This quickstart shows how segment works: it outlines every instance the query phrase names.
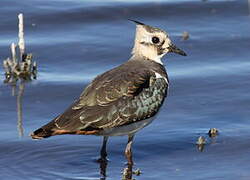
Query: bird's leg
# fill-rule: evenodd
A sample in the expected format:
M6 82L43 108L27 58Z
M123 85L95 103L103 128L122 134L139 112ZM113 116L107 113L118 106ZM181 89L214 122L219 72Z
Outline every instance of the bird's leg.
M107 158L106 146L108 139L108 137L106 136L103 137L103 142L102 147L100 153L101 156L98 161L101 162L106 162L107 161L106 156Z
M134 136L134 134L130 134L129 136L128 134L128 141L125 151L125 155L127 159L128 163L128 165L132 166L133 165L132 154L132 144Z
M100 153L101 156L98 160L98 161L100 164L100 174L104 177L101 179L105 179L106 175L107 163L107 158L106 158L107 156L106 147L108 139L108 137L106 136L103 137L103 142L102 147Z

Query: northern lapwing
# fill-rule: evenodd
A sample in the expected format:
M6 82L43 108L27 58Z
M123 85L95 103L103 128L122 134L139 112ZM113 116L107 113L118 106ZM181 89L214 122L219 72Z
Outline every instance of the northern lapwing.
M168 76L165 68L161 60L164 55L171 52L186 56L185 52L175 46L170 39L168 33L158 28L153 27L134 20L130 20L136 23L136 34L131 58L127 62L96 77L85 89L77 100L63 113L47 124L38 129L31 134L32 138L37 139L45 138L56 135L68 134L87 135L92 135L103 136L103 142L101 150L101 159L105 161L107 156L106 149L106 144L109 136L119 136L128 135L128 142L126 147L125 154L129 164L133 164L131 146L135 133L152 122L155 116L161 107L168 92L169 82Z

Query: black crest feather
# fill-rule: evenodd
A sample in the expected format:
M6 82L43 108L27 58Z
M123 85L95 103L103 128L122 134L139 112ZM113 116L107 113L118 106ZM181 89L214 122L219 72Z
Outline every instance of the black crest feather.
M139 25L145 25L145 24L135 20L129 19L128 20L133 22Z

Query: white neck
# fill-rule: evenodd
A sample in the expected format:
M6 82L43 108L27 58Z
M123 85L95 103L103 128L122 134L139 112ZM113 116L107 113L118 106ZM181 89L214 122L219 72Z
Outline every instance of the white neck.
M161 59L163 55L157 56L153 58L148 57L141 54L133 54L132 52L132 56L131 59L135 59L146 58L150 60L160 64L163 65L163 63Z
M160 55L158 56L154 59L151 59L154 61L162 65L163 65L163 63L161 59L163 56L164 55Z

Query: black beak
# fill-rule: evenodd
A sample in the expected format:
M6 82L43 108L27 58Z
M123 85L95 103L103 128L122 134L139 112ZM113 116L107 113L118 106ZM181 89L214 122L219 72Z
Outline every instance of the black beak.
M169 52L172 52L183 56L187 56L187 54L182 50L177 47L173 44L171 44L168 48Z

